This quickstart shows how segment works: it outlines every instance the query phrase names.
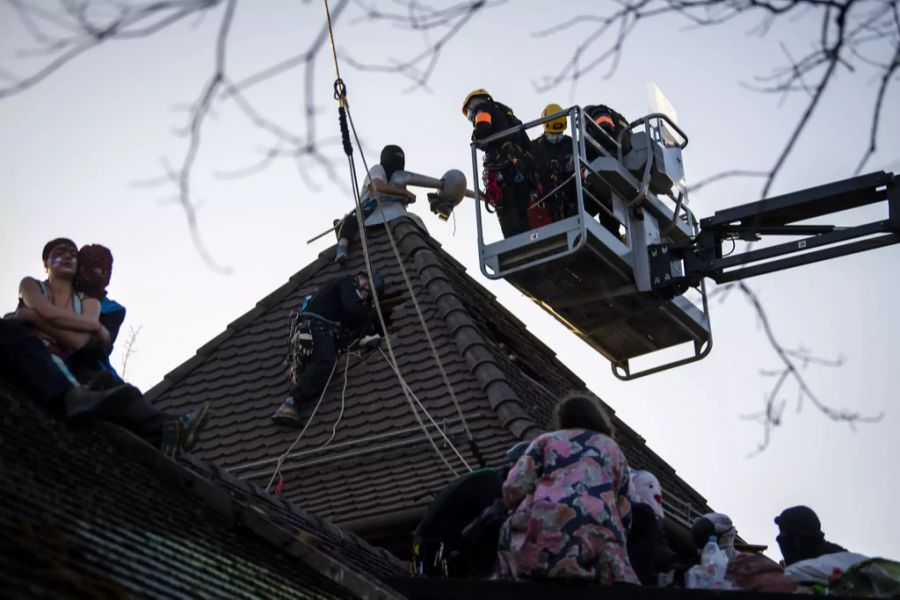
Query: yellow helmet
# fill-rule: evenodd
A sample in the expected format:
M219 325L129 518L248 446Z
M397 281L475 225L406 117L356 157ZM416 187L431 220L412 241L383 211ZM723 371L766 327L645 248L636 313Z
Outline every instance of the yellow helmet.
M564 115L546 122L543 125L545 132L550 133L561 133L565 131L567 127L567 119ZM545 107L541 115L542 118L563 111L563 109L559 104L551 103Z
M474 98L482 96L492 100L492 97L488 91L482 88L478 88L469 93L465 98L462 106L462 110L463 116L467 116L466 112L466 108L469 102Z

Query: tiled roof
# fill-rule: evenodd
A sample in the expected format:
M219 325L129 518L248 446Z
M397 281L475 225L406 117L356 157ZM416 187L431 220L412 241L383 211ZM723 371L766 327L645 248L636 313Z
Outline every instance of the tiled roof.
M411 220L400 218L390 225L430 330L465 417L480 450L491 466L505 463L505 451L520 439L529 439L548 428L553 406L563 393L586 386L486 290L465 273L465 269ZM419 428L396 377L378 351L350 361L344 406L341 402L346 360L342 357L316 417L283 466L285 496L305 510L341 524L364 530L365 524L402 514L415 516L452 477ZM213 414L198 453L204 460L217 464L235 476L265 486L281 453L295 440L298 432L275 427L269 417L288 392L284 365L289 315L308 293L332 277L362 270L363 260L358 244L352 250L350 264L343 270L332 262L333 248L325 252L197 352L196 356L171 372L147 394L159 407L178 412L208 399ZM383 227L369 231L371 261L392 283L392 293L399 295L391 312L389 327L401 372L413 391L472 467L477 465L458 416L430 352ZM619 441L633 465L655 471L667 493L670 512L683 521L708 510L704 499L679 478L668 464L647 448L643 439L614 416ZM442 452L458 471L464 466L435 435ZM301 415L308 418L314 406L302 406Z
M404 576L404 564L358 539L283 503L258 506L249 500L253 490L189 456L180 465L124 430L104 423L78 427L53 419L0 378L0 501L0 586L6 597L141 597L396 598L400 596L377 578Z

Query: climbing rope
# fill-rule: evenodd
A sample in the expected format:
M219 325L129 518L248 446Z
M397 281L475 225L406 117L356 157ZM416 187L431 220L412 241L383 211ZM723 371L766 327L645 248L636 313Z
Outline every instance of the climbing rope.
M339 67L328 0L323 0L329 40L336 77L334 88L335 98L339 103L339 118L345 152L351 159L351 164L354 194L357 206L357 217L362 245L366 254L367 241L365 235L358 186L355 175L355 168L352 158L352 149L347 131L348 120L366 172L369 170L346 98L346 86L340 76ZM471 451L482 467L486 464L475 441L433 340L407 272L388 221L385 219L381 200L377 197L376 204L402 275L413 302L414 308L439 371L462 423L468 439ZM365 257L370 276L368 256ZM383 331L386 331L382 322Z
M409 291L414 308L439 371L463 426L469 442L470 449L481 467L487 466L469 428L453 387L446 373L445 369L434 342L418 301L416 293L409 278L390 225L384 214L381 199L377 197L376 204L378 209L394 255L400 268L406 286ZM352 117L348 110L348 118L358 148L362 149ZM368 168L364 155L360 149L361 156L365 170L368 174ZM471 471L471 467L466 463L467 468ZM361 232L363 228L361 224L360 228Z
M323 0L326 16L329 37L337 78L334 85L335 100L339 103L338 112L344 150L347 157L350 170L352 187L356 209L356 215L366 270L370 281L375 282L368 247L368 242L362 215L363 213L358 182L355 173L356 172L347 122L352 121L346 96L347 92L346 86L339 76L339 71L328 4L328 0ZM401 382L401 388L413 414L419 426L429 441L435 452L454 476L458 476L458 472L440 450L421 418L407 388ZM392 364L396 367L395 373L399 373L398 365L391 340L387 333L387 329L376 287L372 286L371 292L375 309L382 331L385 335L385 341ZM366 161L363 155L364 167Z
M409 392L419 407L447 444L471 473L471 467L449 438L442 427L436 421L415 394L403 377L396 365L392 364L381 348L377 349L381 355L395 373L401 383Z
M319 399L306 423L294 441L288 448L279 458L271 477L265 489L268 493L277 476L279 480L277 490L279 496L283 483L283 478L281 472L281 467L284 461L290 453L297 445L311 424L323 400L337 365L337 360L335 360L328 378Z

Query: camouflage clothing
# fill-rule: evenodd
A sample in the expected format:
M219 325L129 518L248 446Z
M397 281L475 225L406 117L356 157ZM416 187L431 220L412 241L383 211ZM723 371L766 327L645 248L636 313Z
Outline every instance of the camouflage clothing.
M626 495L629 478L629 470L624 455L614 441L606 435L581 429L548 432L535 439L510 472L503 487L503 501L513 511L501 529L496 574L500 578L542 578L551 577L589 579L604 584L619 582L639 584L628 558L626 547L627 530L625 524L630 517L630 505Z

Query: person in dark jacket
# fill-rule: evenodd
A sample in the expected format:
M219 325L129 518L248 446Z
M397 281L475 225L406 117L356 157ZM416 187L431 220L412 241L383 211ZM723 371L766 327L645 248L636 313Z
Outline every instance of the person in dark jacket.
M538 184L529 150L530 141L525 131L521 130L501 139L493 141L480 147L484 151L483 166L484 186L488 204L495 208L504 238L529 230L528 209L532 201L537 199ZM497 133L522 124L510 108L494 100L485 89L477 89L467 95L463 103L462 112L473 125L472 141L480 142Z
M779 528L779 534L776 538L780 548L786 565L790 565L796 562L839 552L846 552L846 549L825 539L818 516L810 507L800 505L785 509L779 516L774 519Z
M532 141L530 147L539 180L546 195L543 202L549 210L551 220L555 221L575 215L577 211L577 199L576 184L573 176L575 168L572 138L564 133L567 127L567 117L563 115L543 124L544 134ZM544 109L541 116L546 117L564 111L559 104L549 104Z
M651 473L645 470L631 469L628 493L631 504L631 526L628 532L627 544L629 559L642 585L653 586L661 585L660 581L671 576L674 560L674 554L668 544L664 526L664 511L662 503L662 490L658 479Z
M121 379L110 362L110 357L120 329L126 315L125 307L108 297L107 288L110 282L113 262L111 251L100 244L89 244L81 247L78 253L78 272L74 282L75 289L86 297L97 299L100 303L99 323L108 331L108 343L100 344L92 344L75 353L67 363L80 381L87 383L101 374L106 374L106 379L112 383L120 383Z
M326 387L343 344L342 340L366 342L380 339L381 332L378 326L371 298L373 283L377 294L381 299L384 288L384 281L381 275L375 270L372 282L366 272L361 272L354 276L343 276L327 281L305 300L291 331L290 378L293 385L287 398L271 418L278 424L292 426L303 425L297 406L309 401L316 401Z

